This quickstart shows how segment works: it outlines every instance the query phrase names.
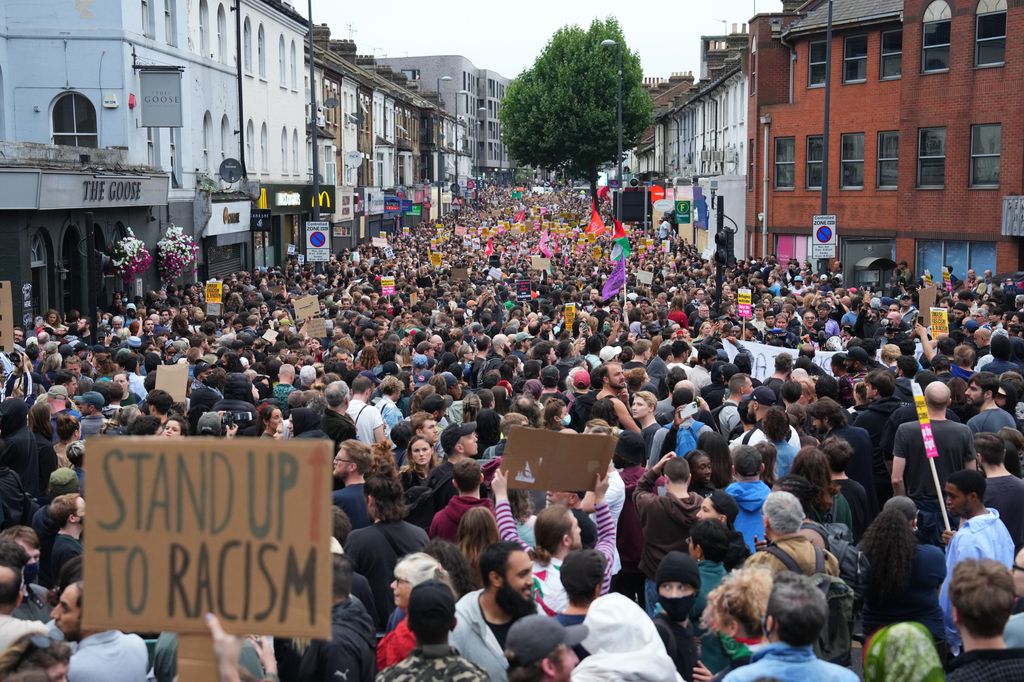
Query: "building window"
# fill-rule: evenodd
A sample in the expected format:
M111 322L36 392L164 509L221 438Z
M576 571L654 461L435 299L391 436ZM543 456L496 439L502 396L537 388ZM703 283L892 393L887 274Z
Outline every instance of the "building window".
M948 4L943 0L936 0L929 5L924 14L923 21L922 54L922 68L924 72L931 72L946 71L949 67L951 12Z
M243 57L244 69L246 73L251 74L252 72L252 34L250 21L248 17L244 20L243 35Z
M919 132L919 140L917 182L918 187L943 187L946 149L946 128L921 128Z
M823 136L808 136L806 142L806 185L808 189L820 189L822 186L823 170Z
M260 146L260 165L262 172L267 173L269 164L268 155L268 132L266 123L263 123L261 127Z
M297 70L296 45L293 39L290 46L290 85L293 90L297 90Z
M226 17L224 7L221 3L217 11L217 43L218 49L217 58L223 63L227 63L228 59Z
M260 78L266 78L266 56L265 33L262 23L258 28L257 43L257 51L259 74Z
M862 189L864 177L864 133L859 133L841 134L841 187L848 189Z
M877 187L887 189L896 188L898 179L899 131L883 131L878 133L877 154Z
M279 38L278 49L278 61L279 81L279 85L283 88L287 86L286 57L284 36L282 34Z
M1000 65L1004 63L1006 39L1006 0L980 0L977 6L975 66L987 66Z
M940 274L942 266L949 266L954 275L963 278L969 268L979 273L989 270L996 273L996 242L961 241L957 240L918 240L916 244L916 269L919 276L927 270L934 276Z
M775 143L775 156L774 160L775 168L775 189L790 189L794 188L795 148L795 138L791 137L784 138L776 138Z
M54 102L52 116L52 139L54 145L88 147L94 148L98 147L97 123L96 110L90 100L81 94L73 93L68 93L61 96Z
M248 161L248 164L255 168L255 133L253 121L251 119L247 122L246 129L246 157Z
M999 179L1001 144L1001 124L984 124L971 126L971 152L970 185L974 187L999 187Z
M844 83L851 83L862 82L866 80L867 66L868 39L866 35L846 37L844 45Z
M176 35L174 15L173 11L175 0L164 0L164 12L165 34L165 40L168 45L176 46Z
M747 150L747 161L748 165L747 180L747 185L748 191L753 191L755 171L754 138L750 138Z
M150 127L146 127L147 147L147 165L155 168L155 153L154 128Z
M283 127L281 133L280 141L281 151L281 176L286 175L288 171L288 136L286 127Z
M826 41L813 41L809 43L808 74L808 87L815 87L824 85L826 73L826 54L827 50Z
M902 31L898 30L881 33L880 79L893 79L901 76L902 53Z
M220 152L221 160L227 159L228 150L231 143L231 129L229 120L226 114L222 115L220 130Z
M170 139L169 147L170 155L171 186L174 188L181 188L181 175L179 165L178 142L179 129L175 128L170 128Z
M297 129L293 129L291 150L292 156L292 173L297 176L299 172L299 145Z
M202 167L204 171L210 169L210 150L212 139L212 116L208 110L204 115L202 127L202 156L203 162Z
M142 25L142 32L145 37L149 38L153 38L153 20L151 12L152 8L149 0L141 0L140 4Z
M199 7L199 32L200 54L204 57L210 56L209 45L209 9L207 0L201 0Z

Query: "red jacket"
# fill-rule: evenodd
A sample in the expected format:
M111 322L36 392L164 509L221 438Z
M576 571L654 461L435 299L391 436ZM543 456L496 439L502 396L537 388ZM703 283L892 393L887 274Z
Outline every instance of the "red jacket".
M462 496L457 496L450 499L446 507L435 513L427 535L432 539L440 538L454 543L458 543L458 527L463 515L472 508L485 507L493 513L493 507L490 499Z
M401 620L395 628L381 639L377 649L377 672L381 671L406 659L416 646L416 639L408 626L407 617Z

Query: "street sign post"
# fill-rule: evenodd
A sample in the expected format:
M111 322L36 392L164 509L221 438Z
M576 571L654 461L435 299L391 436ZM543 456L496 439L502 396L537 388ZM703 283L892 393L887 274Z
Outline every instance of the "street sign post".
M306 221L306 261L311 263L322 262L328 262L330 259L330 227L328 221Z
M828 215L815 215L812 219L812 246L811 259L831 259L836 257L837 235L837 223L835 214Z

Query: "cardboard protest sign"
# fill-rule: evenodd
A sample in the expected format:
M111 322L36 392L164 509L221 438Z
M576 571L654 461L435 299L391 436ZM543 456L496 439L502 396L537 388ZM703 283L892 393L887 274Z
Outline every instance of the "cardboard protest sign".
M373 247L384 248L388 246L388 241L386 237L372 237L371 243Z
M930 307L931 333L933 337L939 334L949 334L948 317L948 311L944 308Z
M322 338L327 335L326 326L326 321L320 317L313 317L308 320L303 329L308 338Z
M320 310L319 302L316 296L312 295L309 295L296 299L294 303L296 320L304 320L319 314Z
M170 394L175 402L184 402L186 399L186 394L188 379L188 365L185 363L178 363L171 365L161 365L157 368L156 383L156 388L165 391Z
M394 276L381 278L381 291L383 295L390 296L395 294L396 286L396 280Z
M223 286L221 282L214 281L206 282L205 289L205 297L207 303L222 303L222 296Z
M544 429L518 427L511 430L504 453L501 466L507 473L510 488L562 491L581 490L593 490L598 477L606 472L616 445L616 438L612 436L593 434L560 433Z
M84 573L93 577L83 608L83 627L89 630L168 631L208 634L204 613L214 612L231 632L268 634L285 637L329 638L331 621L331 562L329 556L332 446L328 440L219 439L213 438L164 439L97 436L87 444L90 470L90 531L84 554Z
M538 270L550 270L551 262L549 258L538 256L531 256L531 268Z
M920 289L918 293L919 295L918 309L922 320L929 310L935 306L937 295L937 289L933 286L928 286Z
M205 313L207 317L219 317L222 313L222 303L207 303L205 307Z
M468 280L469 276L469 272L468 268L453 268L451 271L451 276L453 280L458 281L464 280Z
M13 295L10 281L2 281L0 284L0 349L7 354L14 350L14 326Z
M652 284L653 280L653 272L640 270L636 272L636 276L637 282L641 284L648 285Z
M261 337L272 344L275 343L278 336L278 332L272 329L268 329Z

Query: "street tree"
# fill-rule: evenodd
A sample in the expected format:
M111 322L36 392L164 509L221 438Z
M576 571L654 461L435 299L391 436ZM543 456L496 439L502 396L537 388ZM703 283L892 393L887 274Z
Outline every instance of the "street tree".
M614 162L617 150L616 98L618 83L616 49L622 49L623 150L631 149L652 120L653 101L642 85L643 74L639 56L628 49L617 20L611 17L605 20L595 19L586 31L577 25L565 26L556 32L530 68L518 76L508 88L499 113L503 138L511 157L524 164L561 171L570 177L586 179L590 184L592 196L596 198L598 170L605 163ZM603 48L601 42L609 39L616 41L620 48Z

